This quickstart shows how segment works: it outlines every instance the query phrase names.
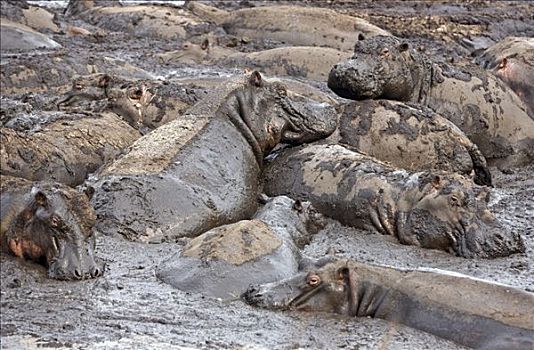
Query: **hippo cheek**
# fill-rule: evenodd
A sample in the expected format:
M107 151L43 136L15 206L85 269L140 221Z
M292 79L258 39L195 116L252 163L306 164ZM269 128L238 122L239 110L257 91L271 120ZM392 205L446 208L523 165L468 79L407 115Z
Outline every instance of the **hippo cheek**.
M8 246L10 250L14 255L18 257L23 258L30 260L37 261L41 260L44 256L44 250L38 245L31 240L23 239L8 239Z

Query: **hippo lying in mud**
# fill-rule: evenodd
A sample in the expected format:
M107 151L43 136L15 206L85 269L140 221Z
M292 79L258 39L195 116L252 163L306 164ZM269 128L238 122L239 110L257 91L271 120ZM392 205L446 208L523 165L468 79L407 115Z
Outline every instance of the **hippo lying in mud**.
M336 126L335 110L329 105L314 102L306 98L289 97L286 89L281 83L265 81L258 72L253 72L245 81L230 83L234 88L218 100L206 97L180 118L153 131L136 142L128 153L97 174L96 193L93 199L99 220L98 227L108 233L118 232L133 240L156 240L198 236L211 228L249 218L257 211L256 201L259 191L259 178L265 155L280 142L297 144L316 140L327 136L333 132Z
M356 42L354 57L334 66L329 75L328 86L341 97L358 100L380 98L419 103L429 107L453 122L475 143L491 165L506 166L516 166L530 163L534 158L534 118L528 115L526 107L514 92L501 81L489 73L476 67L454 68L450 66L433 64L426 55L411 48L410 44L400 39L389 36L378 36Z
M294 199L308 200L322 213L346 225L396 237L403 244L443 250L467 258L482 257L489 258L503 256L525 251L521 236L506 231L487 208L486 203L489 199L489 188L476 185L470 180L458 174L434 171L430 172L410 172L389 166L372 158L338 145L313 145L284 152L268 166L264 174L264 192L270 196L287 195Z
M183 291L201 293L209 296L230 299L238 297L252 284L271 282L290 277L297 273L300 256L299 247L308 242L313 234L323 227L324 219L308 202L295 201L285 196L271 198L254 216L252 220L244 220L212 229L191 240L177 256L172 257L160 267L157 274L160 279Z
M503 80L507 85L511 87L527 106L530 115L534 117L534 38L530 37L508 37L487 49L479 56L474 59L474 62L491 71L497 76Z
M242 298L249 304L272 309L330 312L355 317L367 317L380 318L395 323L400 323L455 342L468 347L480 349L492 348L491 344L500 344L502 349L531 350L534 345L534 322L532 318L534 311L534 294L508 286L494 283L459 274L436 270L401 270L342 259L324 260L319 264L305 267L302 272L292 278L249 288Z
M476 145L471 142L453 123L427 108L423 110L409 106L401 102L382 100L366 100L347 104L340 119L339 131L340 143L352 146L357 150L399 168L415 171L422 170L441 170L460 173L469 177L474 172L474 182L480 185L491 185L491 174L487 167L486 161Z
M96 219L95 213L89 202L93 189L85 188L85 193L81 193L67 186L49 182L31 182L23 179L6 176L1 176L1 244L4 251L8 251L16 256L43 263L48 266L48 276L57 279L78 279L93 278L103 275L103 266L95 261L94 254L95 239L92 229Z
M60 182L72 186L83 183L89 174L95 171L103 164L118 155L141 135L113 113L107 112L95 115L91 115L57 112L39 112L39 115L32 114L20 116L9 121L5 127L0 128L0 156L1 174L21 177L34 181L47 180ZM19 128L30 129L26 131L19 131Z

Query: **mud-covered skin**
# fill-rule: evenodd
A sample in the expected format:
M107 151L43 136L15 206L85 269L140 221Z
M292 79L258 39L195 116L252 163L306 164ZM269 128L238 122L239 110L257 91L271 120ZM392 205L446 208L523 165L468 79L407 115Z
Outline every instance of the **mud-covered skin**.
M516 166L530 163L534 158L534 120L528 115L526 107L515 93L505 84L491 74L475 66L458 68L443 64L438 65L431 62L427 56L411 47L408 42L389 36L378 36L356 42L353 58L335 65L329 75L328 86L341 97L358 100L380 98L419 103L427 106L453 122L475 143L491 165L508 166Z
M272 309L331 312L350 316L379 318L418 329L472 348L485 348L496 341L501 345L500 349L531 349L534 345L534 323L531 316L534 311L534 294L516 288L445 271L404 270L367 264L350 260L341 259L313 266L309 266L293 278L249 288L242 298L249 304Z
M19 51L33 51L39 49L57 49L62 46L47 36L36 31L31 28L19 23L12 22L3 18L0 27L0 48L2 52L10 50Z
M7 176L1 176L1 244L4 251L8 251L18 257L44 263L48 268L49 277L57 279L82 279L99 277L103 272L103 265L95 261L93 254L94 250L95 239L92 229L95 223L96 215L89 202L92 192L92 188L86 188L85 193L81 193L67 186L51 182L31 182L23 179Z
M250 285L271 282L290 277L296 273L300 256L299 246L309 241L314 233L323 226L324 218L307 202L294 201L287 197L281 196L270 199L254 216L251 220L244 220L212 229L191 240L180 253L172 257L160 266L157 273L158 278L181 290L226 299L234 299L242 294Z
M353 49L353 44L359 36L370 37L377 35L390 35L387 31L379 28L360 18L340 14L328 9L293 6L268 6L243 9L231 12L221 24L225 31L229 34L261 40L272 40L284 43L287 46L314 46L329 47L348 52Z
M183 84L174 82L164 82L153 80L132 80L117 76L100 73L78 77L73 82L71 90L64 95L58 103L59 109L74 110L87 109L88 104L93 105L88 109L98 112L104 110L109 110L117 114L131 126L143 132L152 130L179 117L189 108L207 94L207 89L192 83Z
M474 59L474 62L491 71L505 82L522 100L528 108L529 114L534 117L534 38L528 37L508 37L485 50L482 54Z
M264 172L264 191L269 195L286 195L296 199L308 200L322 213L346 225L396 237L400 243L445 251L467 258L481 257L488 258L504 256L524 251L524 242L519 234L505 230L488 209L489 188L476 185L470 180L457 174L437 171L413 173L386 165L370 157L338 145L312 145L287 151L274 160Z
M108 233L118 232L133 240L157 240L198 235L214 227L250 218L257 209L256 199L259 189L258 178L263 165L263 157L280 142L297 143L310 142L331 134L336 126L335 112L331 106L314 102L303 98L288 97L286 88L281 83L264 81L259 72L254 72L244 81L229 83L235 87L218 101L207 97L182 117L155 130L142 138L131 147L130 152L97 174L98 179L94 201L99 219L99 228Z
M83 183L89 174L95 171L105 162L110 161L141 136L138 131L129 126L114 113L90 114L89 115L58 112L41 112L30 115L23 123L28 124L34 123L34 127L27 131L19 131L6 127L0 128L0 156L1 174L20 177L34 181L46 180L59 182L72 186ZM8 124L17 124L17 119L11 120Z
M347 104L341 117L339 126L340 142L354 147L359 151L397 167L413 171L428 170L440 170L459 173L468 176L473 176L474 182L480 185L491 185L491 174L488 169L485 159L477 147L453 123L430 110L419 106L410 106L401 102L382 100L366 100ZM422 110L413 107L424 108Z

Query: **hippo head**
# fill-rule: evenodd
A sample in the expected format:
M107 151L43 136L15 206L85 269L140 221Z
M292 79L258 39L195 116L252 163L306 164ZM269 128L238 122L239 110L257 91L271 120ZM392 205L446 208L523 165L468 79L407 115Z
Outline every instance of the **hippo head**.
M244 301L251 305L269 309L288 310L296 310L312 312L328 312L342 314L349 314L349 291L352 284L350 280L346 261L338 260L331 257L327 257L315 262L300 266L300 273L288 279L256 286L250 286L246 292L241 296Z
M72 109L78 107L85 108L94 101L103 101L106 99L111 80L111 77L106 74L99 73L75 77L72 84L71 90L67 92L63 98L56 103L59 109Z
M420 93L416 90L420 85L424 75L422 55L412 49L408 43L391 36L377 36L358 41L355 46L353 57L337 64L331 69L328 79L328 87L338 95L344 98L357 100L383 98L393 100L418 102L413 100L414 93Z
M489 200L490 188L476 185L470 180L456 174L444 174L436 176L428 174L418 187L411 190L414 196L409 200L411 208L407 210L401 203L397 219L397 229L401 243L409 243L415 239L418 245L428 248L445 250L466 258L482 257L487 258L506 256L519 252L523 252L525 248L520 235L507 231L489 210L487 206Z
M241 132L250 144L256 155L259 164L262 164L263 157L280 142L295 144L310 142L329 136L335 129L337 124L336 111L332 106L324 103L319 103L299 95L289 93L284 85L277 81L269 82L263 79L259 72L253 71L243 87L235 90L221 107L223 111Z
M96 215L89 202L91 194L95 191L88 187L83 193L67 187L49 186L44 185L39 187L34 186L30 194L30 199L27 206L15 220L15 229L6 237L8 246L12 253L17 256L45 263L48 267L48 273L51 278L66 280L75 279L93 278L102 275L103 267L95 261L93 254L95 246L95 239L92 230L96 220Z

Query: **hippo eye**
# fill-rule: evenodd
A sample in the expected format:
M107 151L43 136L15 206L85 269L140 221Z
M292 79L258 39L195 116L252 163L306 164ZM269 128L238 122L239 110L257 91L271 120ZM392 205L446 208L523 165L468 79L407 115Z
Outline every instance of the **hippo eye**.
M450 201L451 205L456 206L460 206L460 200L457 196L453 195L450 197Z
M389 54L389 49L387 48L383 48L381 54L384 56Z
M78 90L80 90L84 88L84 85L79 83L75 84L74 88Z
M319 276L315 275L312 275L307 278L307 284L310 286L314 287L320 284L321 281Z

